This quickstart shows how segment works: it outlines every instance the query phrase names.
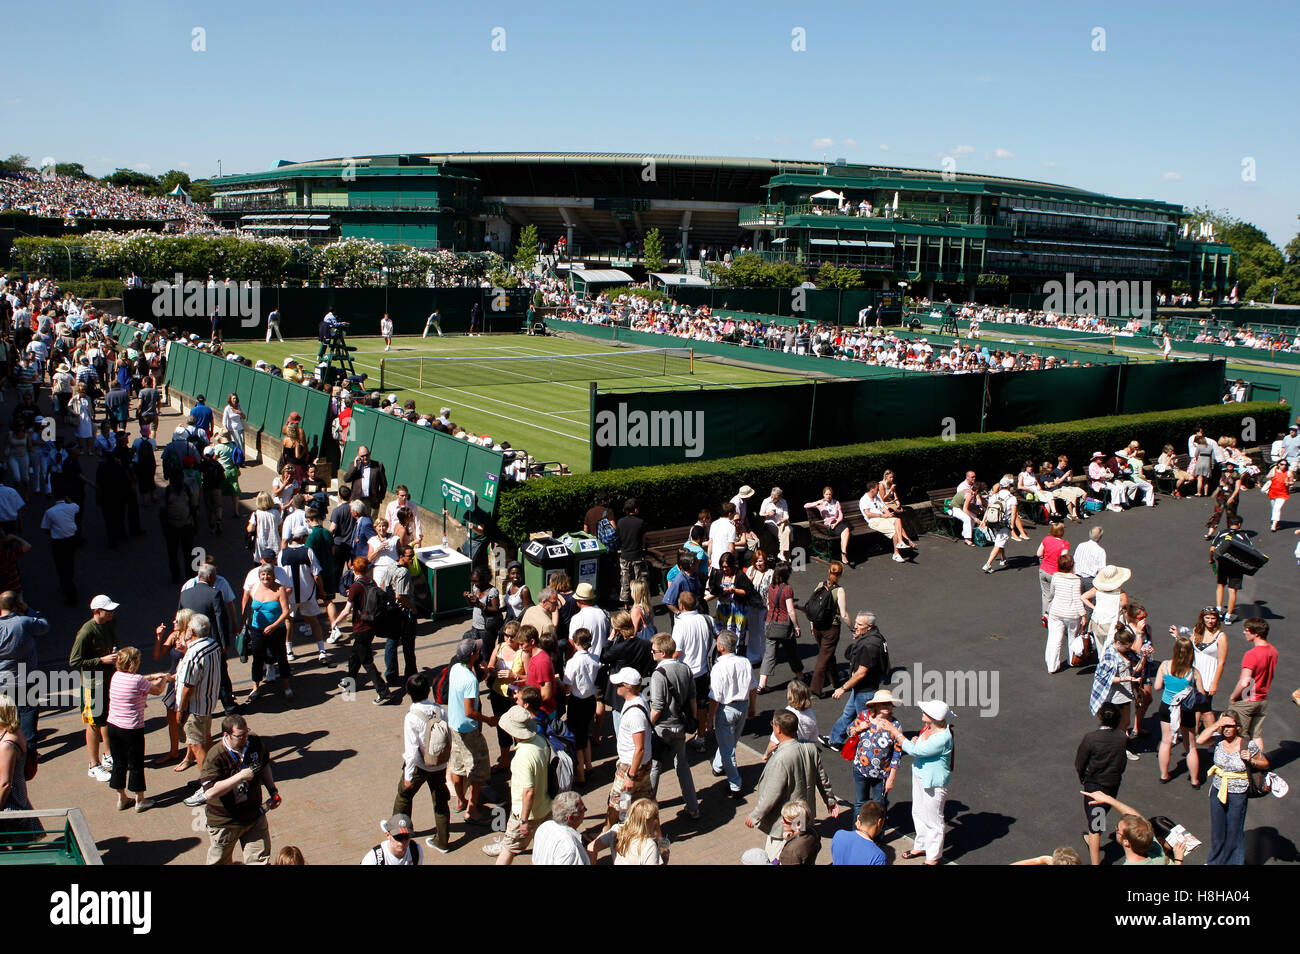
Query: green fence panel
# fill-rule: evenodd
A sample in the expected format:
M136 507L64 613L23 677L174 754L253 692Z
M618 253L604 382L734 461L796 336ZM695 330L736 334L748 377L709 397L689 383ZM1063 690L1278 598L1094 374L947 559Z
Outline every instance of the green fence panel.
M170 346L164 377L164 383L169 387L181 388L181 383L184 377L185 371L190 359L191 350L179 345Z
M990 400L984 430L1010 430L1027 424L1056 422L1077 419L1082 415L1097 416L1113 413L1117 399L1120 367L1064 368L1046 372L1029 371L989 375Z
M372 459L383 462L390 474L396 470L400 457L406 423L400 419L387 414L377 414L374 436L369 446Z
M923 374L871 381L817 383L813 388L811 443L804 442L800 447L821 447L902 437L935 436L947 433L970 433L980 431L980 406L984 375L937 376ZM741 453L753 453L764 448L760 442Z
M1129 365L1124 369L1116 413L1124 414L1208 405L1222 399L1226 363L1222 360L1206 362L1171 362L1143 365Z
M394 492L398 484L405 484L417 501L423 498L428 473L432 470L431 463L434 447L434 429L427 427L409 426L407 422L400 422L403 432L400 455L395 458L395 465L389 471L390 491ZM381 458L386 462L392 458Z
M173 345L173 350L179 352L178 370L174 382L175 386L184 393L191 393L198 365L198 353L182 346Z
M254 379L252 393L246 407L249 423L254 429L261 430L267 429L268 424L267 415L267 403L271 388L271 384L274 379L271 375L261 372L254 371ZM278 425L275 430L278 434Z
M497 495L500 489L503 465L503 453L488 448L468 446L461 483L475 491L482 510L489 513L494 512Z
M275 377L268 375L271 382L267 395L264 416L264 427L266 432L274 437L279 436L285 424L288 412L286 408L291 384L282 378Z
M255 376L260 373L247 366L240 364L235 364L236 377L233 385L227 384L227 391L234 391L238 396L242 407L247 415L249 414L248 408L252 400L255 382ZM246 428L254 426L250 416L246 424Z
M436 432L430 467L423 487L421 504L432 513L439 514L445 506L453 518L463 521L466 516L466 508L443 501L441 483L444 478L463 484L466 457L470 448L467 442ZM488 512L494 512L491 507Z
M370 446L373 441L377 422L381 415L367 408L358 407L354 405L354 409L349 428L349 433L342 460L343 469L350 467L356 456L357 448L363 445Z
M314 457L321 455L321 446L325 439L330 409L330 397L323 392L301 387L303 394L302 424Z

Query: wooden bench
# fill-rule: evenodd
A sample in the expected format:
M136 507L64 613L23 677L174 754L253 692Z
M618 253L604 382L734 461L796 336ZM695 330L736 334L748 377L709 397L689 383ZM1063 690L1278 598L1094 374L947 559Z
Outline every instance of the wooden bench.
M962 522L948 511L948 504L957 491L955 487L927 491L927 496L933 512L933 531L938 534L954 541L961 540Z
M1172 496L1177 486L1177 480L1172 470L1165 473L1154 472L1154 465L1152 465L1151 481L1157 492ZM1182 454L1175 457L1172 465L1173 469L1179 469L1190 473L1190 455Z
M866 549L862 559L874 554L893 553L893 541L883 534L871 529L855 503L843 505L845 521L849 529L850 546L855 538L864 538ZM839 549L840 533L830 534L827 530L824 519L816 508L805 508L806 522L810 538L810 547L814 557L830 562ZM838 558L844 562L849 562L847 554L841 553ZM796 526L802 529L802 523Z

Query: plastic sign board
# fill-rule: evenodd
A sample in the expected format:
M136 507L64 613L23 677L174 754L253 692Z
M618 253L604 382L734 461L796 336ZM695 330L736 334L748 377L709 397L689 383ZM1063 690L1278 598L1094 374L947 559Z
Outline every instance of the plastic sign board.
M474 492L460 484L444 478L441 482L441 490L444 501L459 505L465 509L471 511L475 508L476 498Z
M580 551L594 551L598 550L600 546L599 541L595 540L579 540L578 543Z
M494 501L496 496L498 484L498 476L489 472L485 474L485 478L483 486L482 497L485 501Z

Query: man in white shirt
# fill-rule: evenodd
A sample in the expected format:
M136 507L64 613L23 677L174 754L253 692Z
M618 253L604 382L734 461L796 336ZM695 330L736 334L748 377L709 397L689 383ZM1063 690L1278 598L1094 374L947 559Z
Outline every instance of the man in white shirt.
M642 676L637 669L627 666L610 675L609 681L623 701L616 742L617 758L616 772L608 801L606 831L614 825L629 805L641 798L655 798L650 783L652 740L652 727L646 702L641 697Z
M449 792L443 778L450 756L450 745L444 752L431 754L426 749L426 738L433 734L428 731L432 720L447 720L446 708L429 700L430 686L427 677L417 673L407 680L405 687L411 701L403 726L403 771L394 805L394 813L410 816L414 799L421 787L427 784L434 803L436 834L424 840L427 846L441 853L447 853L450 827Z
M384 842L370 850L362 859L360 865L386 865L417 866L421 865L421 856L418 844L413 843L413 826L409 815L398 813L380 825L387 836Z
M609 618L603 609L596 605L596 594L590 583L580 583L573 594L580 608L570 620L569 629L570 634L584 628L589 631L592 639L590 653L598 659L606 647L609 631Z
M727 775L731 799L740 801L741 777L735 761L735 748L746 719L756 700L756 687L752 666L747 659L735 654L736 634L724 631L718 635L716 643L719 656L710 673L710 721L713 725L717 742L717 749L712 764L714 775Z
M1014 523L1017 501L1010 488L1014 485L1014 479L1009 475L1002 478L994 492L990 494L984 517L979 525L993 539L993 549L983 568L984 572L990 574L996 571L991 566L996 558L1000 567L1006 567L1005 548L1009 540ZM1001 514L996 522L990 520L990 512L996 508Z
M715 636L714 624L710 617L697 611L697 598L692 592L681 592L678 598L679 612L674 621L672 635L680 660L689 667L695 680L696 700L707 699L709 684L708 656Z
M567 791L557 794L552 803L552 818L539 826L534 839L531 862L533 866L573 866L590 865L591 860L578 829L584 821L587 809L579 792Z
M50 507L42 518L41 529L49 531L56 571L63 592L65 605L76 605L75 565L77 525L75 521L80 509L66 493L62 500Z
M294 662L293 642L297 627L303 623L308 625L316 642L319 662L328 663L329 659L324 642L324 634L320 621L322 609L317 597L325 591L319 577L322 569L316 554L304 544L310 531L306 524L295 532L290 543L278 554L277 563L290 574L288 592L293 616L286 632L286 647L288 659Z
M736 524L736 506L730 502L723 505L721 516L710 524L707 548L712 569L719 569L721 557L724 552L735 553L738 536Z
M1085 593L1092 588L1094 578L1107 563L1106 551L1100 546L1099 542L1103 534L1103 527L1095 526L1090 530L1089 539L1077 547L1074 554L1075 573L1081 579L1081 593Z

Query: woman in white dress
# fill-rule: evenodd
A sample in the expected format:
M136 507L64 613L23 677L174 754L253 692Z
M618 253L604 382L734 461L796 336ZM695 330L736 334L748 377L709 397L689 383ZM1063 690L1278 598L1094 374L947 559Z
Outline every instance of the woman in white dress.
M246 415L240 404L238 395L232 392L228 397L228 402L222 413L222 424L230 436L230 442L239 449L242 456L244 449L244 427L246 420Z
M88 457L93 449L93 440L95 435L94 418L94 408L84 383L78 383L76 387L76 395L73 400L72 408L77 416L76 438L80 442L82 454Z

